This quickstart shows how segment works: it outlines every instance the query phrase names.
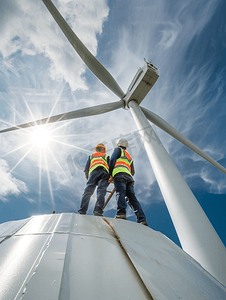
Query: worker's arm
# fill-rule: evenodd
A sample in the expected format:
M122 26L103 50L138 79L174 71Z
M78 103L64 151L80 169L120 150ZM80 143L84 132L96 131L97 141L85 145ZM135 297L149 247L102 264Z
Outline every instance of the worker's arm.
M119 148L115 148L110 160L109 169L109 173L112 177L112 174L116 160L121 156L121 148L117 147Z
M88 180L89 171L90 163L90 155L86 163L86 165L84 170L86 179Z
M134 164L132 160L131 169L131 175L134 176L135 172Z
M110 156L107 157L107 163L109 167L110 161Z

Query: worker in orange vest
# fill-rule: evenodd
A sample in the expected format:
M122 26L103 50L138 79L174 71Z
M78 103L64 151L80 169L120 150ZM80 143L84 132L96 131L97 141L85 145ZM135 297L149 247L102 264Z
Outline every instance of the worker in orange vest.
M78 212L81 214L86 214L90 200L90 199L94 192L97 185L97 200L93 212L95 216L103 216L103 211L102 209L104 205L107 188L109 184L109 163L110 159L106 152L106 148L104 144L98 143L95 149L96 152L89 156L86 165L84 172L85 172L85 176L88 181L87 182L86 187L82 196L80 208Z
M109 168L110 178L110 182L114 182L116 193L117 208L117 212L115 218L126 219L126 214L127 202L134 211L137 219L137 222L142 224L148 226L145 215L140 204L135 195L134 186L134 181L132 176L135 174L134 166L132 158L126 150L128 146L128 142L125 138L120 138L117 143L117 148L115 148L110 161Z

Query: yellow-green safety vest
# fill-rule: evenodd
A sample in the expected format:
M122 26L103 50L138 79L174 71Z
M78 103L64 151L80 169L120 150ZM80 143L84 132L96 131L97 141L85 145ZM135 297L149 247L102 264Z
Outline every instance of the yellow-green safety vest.
M100 152L97 152L90 155L90 161L89 174L95 169L100 166L104 168L108 173L109 171L109 167L107 161L108 155L105 154Z
M132 176L131 171L131 165L133 161L131 157L126 150L125 150L121 148L120 147L121 151L121 156L116 160L112 174L113 178L117 173L123 172L129 174L131 176Z

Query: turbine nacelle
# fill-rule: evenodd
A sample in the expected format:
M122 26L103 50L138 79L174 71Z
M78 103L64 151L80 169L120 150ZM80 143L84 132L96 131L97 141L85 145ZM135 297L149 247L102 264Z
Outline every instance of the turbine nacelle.
M132 100L134 100L139 104L141 103L152 87L153 87L159 76L158 69L151 63L145 62L144 66L138 70L131 83L128 89L126 94L123 98L127 107L128 107L128 103Z

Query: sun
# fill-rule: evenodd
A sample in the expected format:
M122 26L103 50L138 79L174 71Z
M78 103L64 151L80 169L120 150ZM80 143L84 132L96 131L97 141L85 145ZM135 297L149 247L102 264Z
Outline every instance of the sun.
M38 126L32 131L31 136L31 141L34 146L38 146L40 148L44 148L48 147L51 141L51 132L44 126L40 127Z

